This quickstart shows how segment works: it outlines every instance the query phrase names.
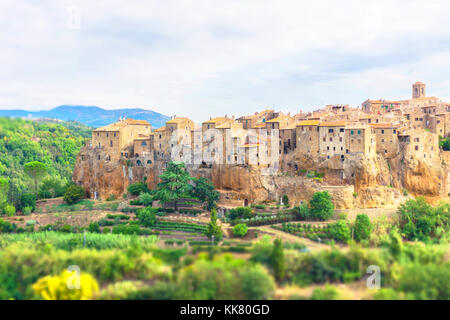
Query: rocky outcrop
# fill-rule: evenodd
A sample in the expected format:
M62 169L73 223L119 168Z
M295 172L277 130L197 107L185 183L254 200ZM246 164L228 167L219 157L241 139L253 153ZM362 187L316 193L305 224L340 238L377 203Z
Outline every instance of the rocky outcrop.
M301 158L293 158L282 163L283 173L267 174L258 167L235 165L215 165L210 168L205 168L198 165L187 165L188 170L192 176L209 178L225 199L245 201L252 203L267 201L279 201L283 194L287 194L292 205L309 200L314 192L327 191L331 194L336 208L340 209L363 208L393 208L411 196L426 196L431 202L447 195L448 175L444 160L441 164L426 163L417 159L406 160L399 157L388 161L379 155L368 157L353 155L344 160L336 158L328 159L316 165L308 157L304 157L304 165ZM112 193L116 198L127 192L128 184L138 181L146 181L150 189L155 188L159 177L165 167L165 162L157 160L144 166L138 165L137 159L121 160L117 162L106 162L99 159L97 151L89 147L84 147L78 156L73 175L73 181L83 186L91 198L107 198ZM315 169L323 174L323 178L310 177L305 172L306 167L309 171ZM104 155L100 154L100 159L104 159Z

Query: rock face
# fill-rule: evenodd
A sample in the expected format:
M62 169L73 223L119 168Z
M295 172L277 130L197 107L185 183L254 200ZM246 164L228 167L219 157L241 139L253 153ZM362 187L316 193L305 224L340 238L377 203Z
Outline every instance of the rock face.
M417 159L394 158L389 161L378 155L371 157L352 156L342 161L338 159L330 159L319 164L312 162L309 158L295 159L295 167L287 162L282 165L283 173L265 174L257 167L233 165L215 165L210 168L204 168L197 165L187 165L188 170L192 176L209 178L222 195L222 199L237 200L250 203L256 203L270 200L279 202L282 195L287 194L291 204L297 204L309 200L314 192L327 191L331 194L336 208L341 209L364 208L393 208L411 196L425 196L431 203L447 196L448 170L445 159L439 164L429 164ZM91 147L85 146L78 156L73 175L73 181L84 187L91 198L100 198L104 199L113 194L116 198L127 192L128 184L139 181L146 181L150 189L156 188L158 177L164 170L166 163L161 160L156 160L151 164L138 167L136 159L122 160L115 162L105 162L100 160ZM315 169L324 174L323 178L310 178L305 171L306 167L309 171ZM447 153L445 157L450 157Z

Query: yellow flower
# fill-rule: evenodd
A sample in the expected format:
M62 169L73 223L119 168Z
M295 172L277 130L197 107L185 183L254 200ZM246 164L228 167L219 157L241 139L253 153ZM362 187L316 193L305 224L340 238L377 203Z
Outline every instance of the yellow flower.
M94 294L98 293L99 287L97 282L94 277L86 273L82 273L78 276L76 273L65 270L59 275L53 276L46 276L37 281L32 287L35 293L46 300L88 300L92 298Z

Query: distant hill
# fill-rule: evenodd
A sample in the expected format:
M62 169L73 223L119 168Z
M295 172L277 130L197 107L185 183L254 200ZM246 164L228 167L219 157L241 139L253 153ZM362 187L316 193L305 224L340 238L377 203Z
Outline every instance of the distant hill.
M20 117L43 118L50 118L63 120L67 121L71 120L76 121L91 127L97 128L117 121L121 117L132 118L138 120L147 120L154 128L158 128L164 126L169 117L153 111L138 108L128 109L107 110L94 106L80 106L62 105L50 110L40 111L14 110L0 110L0 117Z

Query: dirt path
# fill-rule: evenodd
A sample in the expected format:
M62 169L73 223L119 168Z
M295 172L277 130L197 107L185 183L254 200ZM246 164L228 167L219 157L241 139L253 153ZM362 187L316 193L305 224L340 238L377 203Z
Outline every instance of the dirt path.
M305 244L309 250L314 251L322 250L326 249L330 249L332 248L328 245L321 243L316 242L305 238L298 237L294 235L281 231L274 229L269 226L260 226L255 228L255 229L260 230L266 233L274 236L279 237L284 241L289 242L296 242Z

